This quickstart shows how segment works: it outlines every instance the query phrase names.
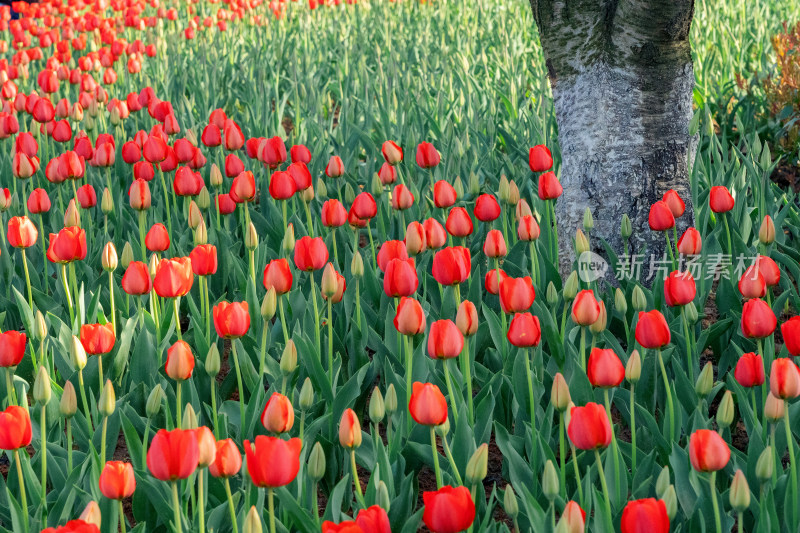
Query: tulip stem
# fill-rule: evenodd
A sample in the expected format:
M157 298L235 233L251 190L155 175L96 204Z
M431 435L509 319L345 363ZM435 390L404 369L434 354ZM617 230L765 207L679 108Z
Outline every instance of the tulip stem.
M25 277L28 296L28 303L31 310L33 310L32 291L30 279L28 266L26 258L26 253L24 248L21 248L22 259L24 270Z
M126 529L125 520L124 510L122 500L118 500L118 508L120 525L120 529L121 533L126 533Z
M436 442L436 435L434 426L430 426L430 437L433 456L433 459L437 489L441 489L443 485L441 472L439 462L439 457L438 450Z
M81 395L81 397L87 421L89 425L90 429L94 429L91 416L91 412L89 408L86 396L82 369L79 369L79 384Z
M531 426L531 432L536 432L536 425L535 421L536 417L536 408L533 384L533 377L531 367L531 360L535 354L532 348L530 350L526 350L524 354L526 361L527 384L528 388ZM536 446L532 446L532 450L536 450Z
M358 502L365 510L367 506L365 503L363 494L360 482L358 475L355 454L355 448L351 448L350 453L350 460L354 486Z
M13 383L12 370L8 366L3 370L5 370L6 381L7 395L7 406L16 405L15 396L15 391Z
M198 473L198 492L197 497L198 501L199 523L199 529L200 533L205 533L205 516L204 479L205 471L201 469Z
M711 471L709 479L710 491L710 495L712 502L714 514L715 526L715 531L718 533L722 533L721 520L716 494L716 471Z
M474 412L473 389L471 373L471 355L469 347L469 338L465 337L464 341L464 346L460 355L460 363L462 372L466 386L467 392L468 417L470 425L474 425Z
M618 450L618 445L613 427L615 426L611 416L611 409L610 411L611 404L609 394L609 388L604 388L604 396L606 412L609 420L609 425L612 430L611 432L612 436L612 449L615 474L615 489L619 498L620 494L620 485L619 481L620 475L619 457Z
M586 343L585 338L585 332L586 328L582 326L578 326L581 328L580 343L580 347L581 367L585 373L586 369L586 365L585 346Z
M572 461L574 472L576 482L578 490L579 502L582 508L584 505L584 500L579 469L577 462L577 454L574 446L570 441L570 446L572 457Z
M598 472L600 479L603 492L605 499L605 508L606 514L605 518L607 531L613 531L611 506L610 501L610 495L608 489L601 458L600 453L598 448L595 448L595 457L598 468Z
M262 329L261 347L260 351L259 362L259 382L263 381L263 375L265 371L265 359L269 329L269 324L265 320Z
M210 297L209 294L210 291L208 281L205 276L201 276L201 283L204 290L205 308L205 335L206 341L210 343L211 319Z
M677 264L675 259L675 255L673 249L670 239L668 231L664 231L666 242L666 247L669 252L670 257L671 261L671 265L673 270L677 270Z
M239 395L240 426L241 435L244 435L245 417L245 411L243 399L244 394L244 390L236 346L236 341L234 338L231 342L237 380L237 384Z
M281 324L284 337L284 344L288 343L289 337L285 316L284 308L283 299L288 296L278 296L278 304Z
M116 324L115 299L114 292L114 282L113 271L109 271L109 285L110 301L110 305L112 324L115 338L116 336L117 329Z
M179 481L175 480L171 483L172 493L175 531L178 533L182 533L182 527L181 510L179 498L178 493L178 482Z
M378 269L377 265L376 252L372 233L369 222L367 222L366 229L369 237L370 245L372 253L373 261L373 267L376 272Z
M319 312L317 300L317 290L313 272L309 272L309 277L311 282L312 298L314 315L315 325L315 336L317 352L317 356L321 358L321 339L319 319Z
M662 352L660 347L657 352L658 356L658 360L665 388L667 403L669 422L669 433L664 437L668 436L668 440L672 439L674 435L675 420L672 393L663 361Z
M19 449L14 449L14 458L16 465L17 472L20 491L20 497L24 526L24 531L29 531L29 524L28 511L27 498L19 451Z
M446 436L442 436L442 441L445 454L449 462L455 478L457 485L462 486L463 482L456 464L451 450L448 442Z
M175 297L177 298L173 298L173 304L175 324L175 328L177 335L179 341L182 340L182 336L180 319L179 308L179 297Z
M159 168L160 180L162 185L164 197L166 214L167 220L167 224L168 230L170 235L172 235L171 216L170 211L169 192L164 175L164 172L160 168L159 164Z
M552 223L553 247L553 259L556 266L559 264L559 253L558 235L557 222L555 210L555 199L547 202L549 204Z
M40 231L42 239L43 263L43 269L45 288L45 294L49 293L48 267L47 250L47 245L45 239L46 233L44 229L43 215L39 212Z
M66 438L68 466L68 470L72 472L73 464L73 447L72 430L71 417L66 419Z
M632 478L635 477L637 448L636 443L636 435L635 412L636 405L635 402L635 385L631 382L630 395L630 419L631 439L632 469L631 467Z
M412 381L413 375L412 371L413 359L413 351L410 345L408 336L403 336L403 341L405 345L406 359L406 391L407 395L406 402L406 406L409 406L412 392ZM412 419L410 409L407 409L407 419L408 433L410 436L411 430L411 425Z
M176 425L177 429L181 429L182 403L182 397L181 399L182 391L182 381L178 380L176 384Z
M681 315L684 328L686 345L687 345L687 362L690 381L692 384L695 380L693 357L692 353L693 351L693 347L691 342L689 328L688 319L686 313L686 309L684 305L681 309Z
M314 229L313 220L309 206L309 202L303 201L304 208L306 215L307 219L308 229L309 235L313 238L315 237L315 233ZM338 260L337 262L337 269L338 267Z
M43 509L43 517L46 517L47 513L47 503L46 499L47 493L46 489L47 483L47 437L46 408L46 404L43 404L41 408L41 426L40 431L41 439L41 498ZM45 524L47 519L42 519Z
M565 472L566 450L564 423L564 414L562 410L559 414L559 458L560 468L559 472L560 476L560 488L564 495L566 495L566 476Z
M722 214L725 227L727 239L728 248L728 252L732 257L733 251L731 234L730 227L728 219L728 213ZM732 270L732 261L730 267Z
M798 490L798 485L794 445L794 441L789 416L789 409L787 404L784 410L784 420L787 443L789 454L789 466L791 477L792 501L791 499L792 518L793 526L796 522L796 510Z
M274 489L270 487L267 489L268 497L269 520L270 528L270 533L275 533L276 529L275 521L274 502Z
M329 382L334 395L335 395L336 391L334 380L334 371L333 348L333 338L332 315L332 298L328 298L327 303L327 311L328 318L327 322L328 336L328 360Z
M99 382L98 397L102 393L104 386L104 374L102 360L102 354L97 354L98 368L98 378Z
M446 386L450 397L450 402L453 409L453 414L454 424L458 424L458 411L457 406L456 397L453 391L450 374L448 366L448 360L444 358L443 365Z
M106 462L107 434L108 416L104 416L102 425L101 434L101 459L100 468L102 469Z
M226 477L224 480L225 489L227 498L228 507L231 518L233 529L232 527L234 533L238 533L238 529L236 513L234 505L231 491L230 487L229 478Z

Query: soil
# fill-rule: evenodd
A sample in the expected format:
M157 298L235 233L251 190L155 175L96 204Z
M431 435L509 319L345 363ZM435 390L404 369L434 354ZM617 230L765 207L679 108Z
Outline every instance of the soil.
M778 165L772 173L771 178L774 182L783 188L791 188L796 193L800 192L800 167L783 163Z

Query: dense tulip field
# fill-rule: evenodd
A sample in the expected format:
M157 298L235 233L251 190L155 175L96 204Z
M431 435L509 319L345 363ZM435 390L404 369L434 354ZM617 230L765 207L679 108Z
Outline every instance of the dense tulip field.
M615 252L596 235L589 210L580 229L556 221L560 157L547 81L526 2L413 2L210 0L50 0L0 12L0 532L431 532L798 531L800 524L797 447L800 442L800 368L800 211L795 194L768 179L778 163L745 116L732 115L736 141L717 133L716 110L726 108L724 83L752 65L770 39L753 31L729 47L703 48L724 28L747 24L744 5L720 8L699 1L695 20L698 88L692 130L700 141L692 167L692 199L669 191L650 208L649 228L634 228L626 216L614 222L625 241L636 231L656 231L667 244L665 257ZM559 244L567 241L576 259L573 272L558 272ZM746 7L765 15L764 1Z

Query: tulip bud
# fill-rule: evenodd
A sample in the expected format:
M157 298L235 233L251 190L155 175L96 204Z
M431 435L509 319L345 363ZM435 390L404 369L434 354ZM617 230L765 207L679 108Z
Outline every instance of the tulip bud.
M480 185L478 176L472 171L470 174L468 185L469 191L472 196L477 196L480 192Z
M567 409L571 399L568 385L562 374L559 372L555 375L551 389L551 403L557 411L562 412Z
M437 435L443 438L449 433L450 427L449 417L445 422L439 425L434 428Z
M105 246L102 255L101 259L101 263L103 268L106 272L113 272L117 268L118 264L118 259L116 249L113 242L108 242Z
M729 500L732 508L740 513L746 510L750 505L750 490L745 476L740 468L734 475L729 492Z
M756 477L763 483L764 483L772 479L774 468L774 454L772 446L767 446L759 456L756 467Z
M153 418L160 412L163 400L165 396L164 392L160 384L156 384L149 395L146 404L146 413L149 418Z
M380 480L377 485L375 499L375 504L379 506L388 512L390 508L391 501L386 483L382 480Z
M775 241L775 227L773 219L769 215L765 215L762 221L759 231L758 237L761 244L768 245Z
M185 136L188 141L193 145L197 145L197 138L196 134L193 130L189 129L188 128L185 132Z
M580 256L584 253L589 251L590 247L589 242L586 236L582 230L578 229L575 236L575 251L577 256Z
M38 405L45 406L49 403L52 393L49 374L44 366L40 366L35 377L33 389L33 396Z
M106 380L105 385L100 395L98 402L98 410L100 414L107 417L112 415L115 409L116 399L114 388L110 380Z
M216 377L219 373L221 364L219 351L215 342L210 348L205 361L205 370L207 374L211 377Z
M34 336L36 340L41 341L47 336L47 325L44 316L41 312L37 310L35 317L34 330Z
M512 179L509 183L509 188L508 197L506 201L510 206L515 206L519 203L520 199L520 192L518 187Z
M101 202L101 208L102 212L106 215L110 214L114 210L114 205L113 198L109 189L106 187L103 192Z
M255 250L258 246L258 235L255 227L252 222L248 226L247 231L245 237L245 245L246 249L250 251Z
M160 261L156 254L151 254L148 264L148 269L151 279L154 279L157 272Z
M285 377L292 374L297 367L297 349L293 339L287 340L281 356L280 365L281 370Z
M95 501L90 501L84 509L79 518L79 519L96 526L99 528L102 522L101 513L100 509L98 505Z
M509 191L509 183L507 178L505 175L501 175L498 188L497 195L499 200L503 202L507 202Z
M186 403L181 421L181 429L196 429L198 426L198 420L194 409L191 403Z
M338 288L337 274L331 262L327 264L324 268L321 283L321 294L327 299L329 299L336 295Z
M632 303L633 307L637 312L644 311L647 307L647 299L641 287L637 285L634 288L632 294Z
M698 312L696 307L693 301L687 304L684 308L685 313L687 321L691 324L695 324L698 320Z
M576 271L572 271L568 277L564 285L563 289L563 293L565 301L569 301L573 300L576 296L578 292L579 286L579 282L578 277Z
M669 485L666 490L662 498L661 498L664 502L667 513L670 520L673 520L677 512L677 496L676 491L674 485Z
M620 232L623 239L627 240L632 234L632 225L630 220L627 214L623 214L621 224Z
M80 227L80 216L76 206L74 197L69 203L64 216L64 227Z
M347 205L351 205L355 199L355 192L353 188L350 183L346 183L344 190L344 199Z
M74 336L73 335L72 340L70 347L70 353L72 365L79 370L81 370L86 367L87 361L87 357L83 346L78 337Z
M769 393L768 393L764 409L764 416L771 422L776 422L783 419L786 406L784 400L776 397Z
M310 204L314 200L315 196L313 184L305 189L300 192L301 198L306 204Z
M120 264L123 269L127 269L130 264L134 260L132 247L130 243L126 241L120 258Z
M270 287L265 296L262 302L261 309L260 309L262 318L265 322L269 322L274 316L276 311L277 303L277 295L274 287Z
M599 302L600 306L600 313L597 320L590 325L590 330L594 335L599 334L605 331L607 323L607 314L606 307L604 301L600 300Z
M194 235L194 242L195 246L206 245L208 240L207 233L207 226L202 218L195 230Z
M287 256L294 251L295 243L295 237L293 224L289 223L286 228L282 243L282 249Z
M316 441L309 455L308 464L308 473L310 478L315 481L318 481L324 477L326 469L326 459L324 451L320 443Z
M189 227L194 230L203 221L203 217L197 204L193 199L189 204L188 223Z
M210 177L209 181L211 185L215 187L221 187L223 184L223 177L221 172L219 168L216 164L211 164Z
M384 186L378 174L379 173L373 173L370 190L371 190L371 194L377 198L379 196L383 194L384 190Z
M625 315L627 311L627 301L625 295L621 289L617 288L615 292L615 299L614 304L615 308L620 314Z
M544 495L551 503L559 493L560 489L559 478L552 461L547 459L542 478L542 490Z
M503 503L503 507L507 515L513 520L518 516L519 510L517 499L511 484L507 484L504 492Z
M60 402L59 407L60 414L66 419L68 419L75 415L77 411L77 397L75 388L69 380L64 385Z
M703 397L709 394L713 386L714 380L712 362L707 362L696 381L695 390L698 396Z
M546 291L546 300L549 306L555 306L558 301L558 293L556 288L552 281L548 283Z
M328 196L327 189L327 187L322 179L318 179L316 184L314 186L317 196L324 198Z
M372 422L377 424L385 417L385 405L382 393L377 386L373 389L373 393L370 399L369 406L369 417Z
M734 403L731 391L727 390L724 394L717 411L716 416L716 420L719 428L727 427L733 422L734 414Z
M197 206L202 210L208 210L211 204L210 194L207 188L204 186L201 190L197 197Z
M306 377L306 378L301 388L299 399L299 406L302 411L310 409L313 404L314 398L314 393L312 384L310 378Z
M663 499L664 495L671 484L670 470L668 466L663 466L657 478L655 490L656 494L659 499Z
M625 372L625 377L628 382L635 385L639 380L641 375L641 359L638 350L633 350L626 365Z
M258 512L255 506L252 506L247 514L243 528L243 533L262 533L263 529L262 523Z
M457 176L454 181L453 186L455 190L456 194L456 198L462 198L464 195L464 186L463 182L459 176Z
M466 469L466 480L468 485L474 485L483 481L488 472L488 445L484 442L476 450L468 462Z
M398 401L396 391L394 384L390 384L387 388L384 400L385 408L389 418L397 411L398 405Z
M360 252L356 250L351 261L350 270L351 274L354 278L359 279L363 277L364 273L364 268L363 259Z

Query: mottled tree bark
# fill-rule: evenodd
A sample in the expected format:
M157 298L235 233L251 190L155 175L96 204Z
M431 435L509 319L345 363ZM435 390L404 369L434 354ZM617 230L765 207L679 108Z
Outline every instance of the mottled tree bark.
M560 178L565 190L557 205L558 230L561 237L560 270L568 273L574 259L571 243L575 230L580 227L586 207L591 208L595 222L593 235L606 239L620 256L623 248L619 229L623 214L628 214L633 224L632 253L657 254L660 258L665 249L664 235L649 231L648 216L650 205L670 189L676 189L687 204L687 212L679 222L679 233L694 220L687 163L693 146L688 127L692 114L692 93L694 82L689 33L694 10L694 0L529 0L539 31L553 94L562 158Z

